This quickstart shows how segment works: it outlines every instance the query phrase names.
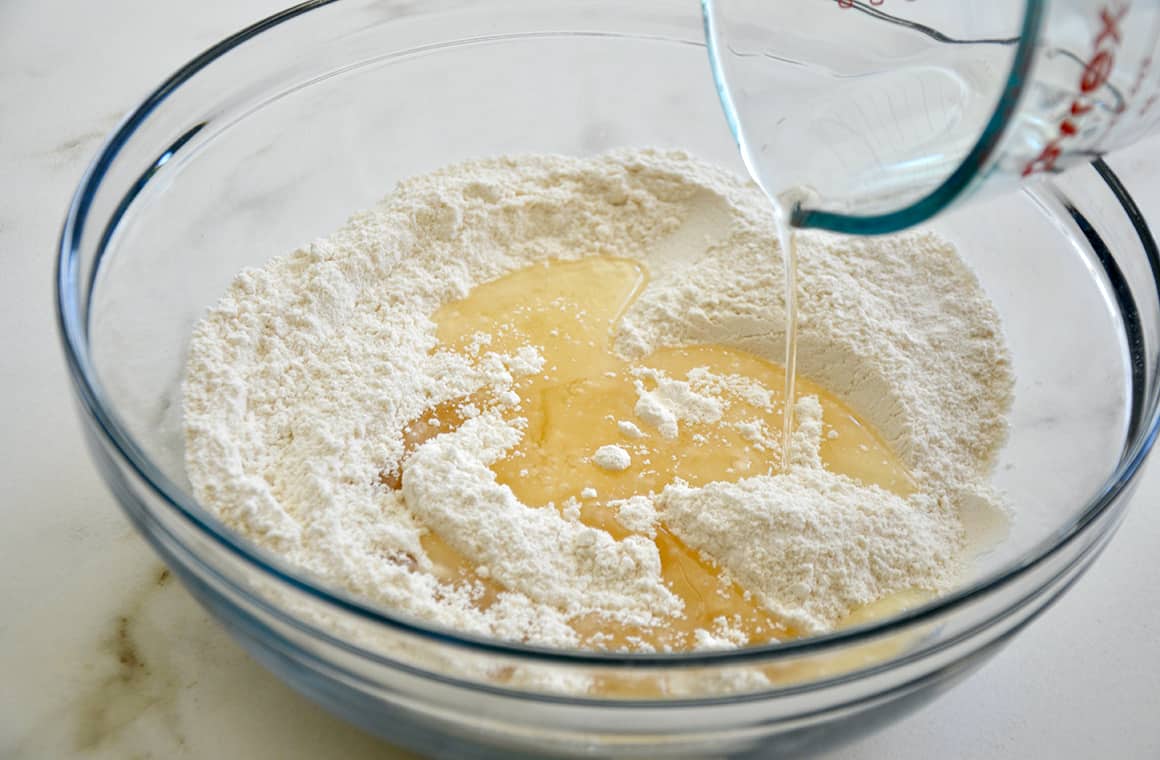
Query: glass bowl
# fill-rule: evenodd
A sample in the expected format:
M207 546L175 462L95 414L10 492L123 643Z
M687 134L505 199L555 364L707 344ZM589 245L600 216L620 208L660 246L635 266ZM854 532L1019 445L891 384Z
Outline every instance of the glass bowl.
M714 94L696 3L508 0L487 3L347 0L296 6L238 33L190 62L149 96L111 136L80 183L62 234L57 286L60 327L93 455L128 516L193 594L268 668L327 708L397 743L441 756L590 755L744 756L792 752L864 733L925 701L970 672L1068 588L1102 550L1122 517L1134 477L1155 436L1157 418L1158 256L1151 234L1113 173L1100 162L1011 196L944 216L933 226L958 244L1004 318L1018 382L1009 438L994 478L1018 514L1005 540L981 558L962 589L907 612L825 636L738 651L646 656L557 651L459 635L376 608L317 582L232 534L190 496L182 462L180 383L190 328L236 273L326 234L388 192L396 180L466 158L514 152L593 153L624 144L680 147L741 172L742 167Z

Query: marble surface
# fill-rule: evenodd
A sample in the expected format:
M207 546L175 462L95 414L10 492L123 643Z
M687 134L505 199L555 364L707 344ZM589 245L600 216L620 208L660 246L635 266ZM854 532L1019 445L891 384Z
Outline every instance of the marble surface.
M58 0L7 0L0 4L0 257L0 490L4 519L0 546L0 758L379 758L405 756L331 717L294 693L247 658L171 578L131 529L101 483L84 450L55 333L51 287L54 244L67 201L87 160L121 114L162 77L217 38L280 7L278 0L203 0L195 5L167 0L110 0L100 3L65 3ZM1160 468L1144 473L1133 510L1106 554L1074 590L979 673L938 702L876 736L826 757L838 758L1160 758L1160 573L1154 551L1160 536ZM1160 143L1152 141L1115 157L1115 165L1155 225L1160 222Z

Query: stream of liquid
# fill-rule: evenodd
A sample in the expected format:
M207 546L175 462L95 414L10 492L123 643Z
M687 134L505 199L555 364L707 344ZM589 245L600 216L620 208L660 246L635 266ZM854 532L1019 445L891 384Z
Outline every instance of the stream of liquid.
M784 398L789 400L784 417L782 436L783 459L788 469L790 461L790 450L794 425L793 403L795 396L797 349L798 303L796 234L789 222L789 212L779 201L773 200L773 206L776 231L783 258L783 265L786 320L786 330L784 360Z
M783 449L794 387L793 372L754 354L724 345L669 346L633 362L618 356L612 348L616 325L648 280L640 262L612 257L592 257L574 261L546 261L478 286L462 300L445 305L433 316L440 348L474 355L489 351L508 355L527 345L535 346L545 360L542 372L515 380L519 405L502 405L487 391L438 405L411 422L403 432L408 450L458 426L473 409L496 408L508 419L526 419L521 442L491 469L528 507L563 510L579 505L579 520L621 539L631 532L619 522L616 500L660 491L678 478L692 486L780 472L786 460ZM667 652L692 649L697 629L713 629L722 618L751 644L791 638L801 633L774 616L712 562L660 525L654 537L667 586L685 602L684 616L651 629L631 628L597 615L572 621L585 646L614 649L648 646ZM823 410L822 459L826 468L906 496L915 488L903 466L878 434L832 393L805 378L797 378L797 392L818 396ZM722 416L711 422L680 421L676 437L666 437L635 415L639 392L654 389L659 374L680 381L702 376L705 371L749 392L721 390ZM442 580L480 582L488 589L479 605L486 606L501 589L492 579L479 580L470 561L456 550L451 539L430 533L423 543ZM616 444L631 454L631 465L621 472L602 469L592 459L596 448ZM795 341L792 329L787 336L787 364L791 364ZM398 488L398 473L386 473L383 482ZM640 433L621 425L630 421ZM481 349L480 335L489 336Z

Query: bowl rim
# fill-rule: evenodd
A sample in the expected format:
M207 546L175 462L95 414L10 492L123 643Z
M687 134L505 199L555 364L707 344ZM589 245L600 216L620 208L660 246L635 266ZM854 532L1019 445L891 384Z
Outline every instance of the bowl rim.
M1147 400L1134 376L1131 401L1137 414L1116 467L1081 513L1066 526L999 568L954 591L926 603L875 622L816 636L733 650L678 653L626 653L557 649L462 633L397 614L342 591L317 584L307 574L236 535L157 468L104 401L88 351L88 302L113 230L145 184L203 125L194 125L144 171L116 207L102 234L90 276L82 291L78 262L82 240L94 198L111 166L137 130L170 95L214 61L254 37L339 0L307 0L253 23L211 46L174 72L127 114L107 138L83 174L68 207L58 244L54 285L57 325L69 371L83 413L115 455L189 526L257 571L342 611L408 635L492 655L571 666L620 667L696 667L767 662L813 655L867 642L937 620L1010 585L1044 565L1103 518L1135 478L1160 429L1160 383ZM1130 222L1147 257L1156 290L1160 294L1160 253L1147 222L1127 189L1101 157L1091 162ZM299 627L316 636L322 635L365 657L398 665L370 650L338 639L300 618L277 609ZM1106 264L1116 267L1109 250L1093 227L1073 208L1068 209L1090 242L1104 249ZM1022 596L995 613L995 620L1022 604ZM704 42L649 36L651 40L661 39L704 47ZM1131 303L1131 293L1116 289L1116 296ZM645 37L637 34L611 35L601 31L600 36Z

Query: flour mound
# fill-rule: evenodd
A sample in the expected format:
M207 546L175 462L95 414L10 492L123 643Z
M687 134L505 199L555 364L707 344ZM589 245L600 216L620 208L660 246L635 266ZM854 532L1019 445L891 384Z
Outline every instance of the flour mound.
M489 575L509 589L574 616L599 610L624 623L653 624L659 616L679 614L682 604L660 581L660 556L654 543L633 535L617 543L608 533L565 519L556 509L532 509L519 502L509 487L498 484L488 466L519 441L519 434L499 416L491 412L466 422L458 429L421 446L409 460L404 472L403 494L416 516L464 553L489 568Z
M843 398L886 437L916 479L920 496L904 499L821 470L810 400L801 401L793 474L692 487L678 484L621 503L618 520L635 534L621 541L577 521L578 504L532 510L496 481L487 464L519 442L523 429L484 409L464 407L465 424L429 438L408 455L404 431L437 405L480 392L518 404L509 392L516 377L545 369L534 345L508 356L490 353L482 335L470 356L439 348L430 316L443 304L464 297L474 286L538 261L613 254L643 261L653 277L618 326L614 347L625 358L639 358L662 346L709 342L742 348L780 363L785 327L780 251L766 200L755 186L677 151L625 150L590 158L527 156L469 162L401 182L388 197L325 239L240 274L193 332L184 387L186 467L196 498L232 529L320 579L404 615L469 633L559 647L583 645L571 624L582 615L647 626L681 613L680 602L662 583L656 547L648 537L663 525L725 567L772 610L812 631L828 630L855 606L907 587L940 592L954 582L963 537L956 504L960 493L987 493L984 482L1003 439L1012 381L996 313L950 244L928 232L858 241L815 235L800 236L799 370ZM617 428L625 438L678 435L682 421L719 418L720 391L691 373L685 380L640 376L636 414ZM442 577L427 550L435 535L477 567L475 580ZM724 628L698 633L699 647L737 646L736 632ZM482 578L503 588L484 605L489 589ZM748 388L754 404L769 392ZM742 431L763 441L770 431Z
M698 488L671 484L656 500L660 518L674 532L723 565L743 587L754 591L768 609L805 632L824 632L852 609L913 588L941 589L953 580L959 534L957 526L930 508L929 496L922 494L905 499L875 486L865 486L848 477L825 470L820 466L821 408L815 396L801 398L795 410L800 423L793 445L794 466L788 474L752 477L738 482L717 482Z

